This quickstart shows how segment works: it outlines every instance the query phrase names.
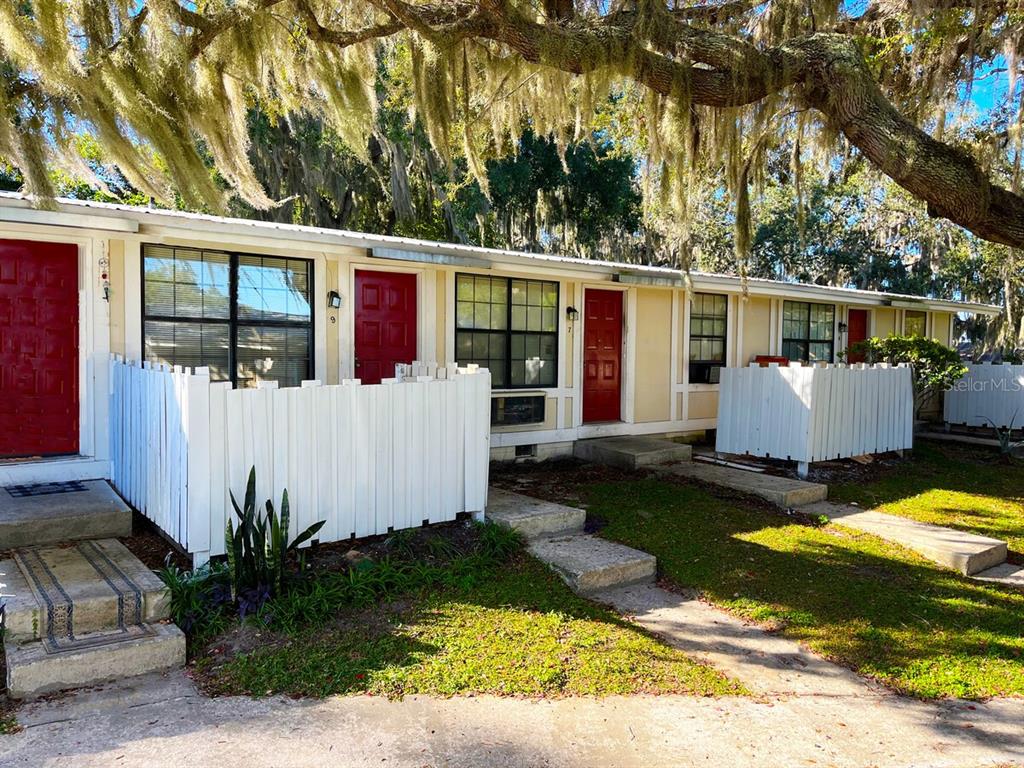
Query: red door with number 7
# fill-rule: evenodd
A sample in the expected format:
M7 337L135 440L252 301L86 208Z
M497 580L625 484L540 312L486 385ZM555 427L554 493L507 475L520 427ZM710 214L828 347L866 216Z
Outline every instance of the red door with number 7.
M621 363L623 312L622 291L587 289L585 293L584 332L583 422L619 421L621 417Z
M417 280L414 274L359 270L355 274L355 376L365 384L376 384L395 375L395 363L411 363L416 358L417 329Z

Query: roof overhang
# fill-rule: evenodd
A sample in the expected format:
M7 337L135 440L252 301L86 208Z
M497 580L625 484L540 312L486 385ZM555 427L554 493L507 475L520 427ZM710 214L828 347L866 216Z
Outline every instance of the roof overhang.
M272 240L300 243L306 248L317 245L358 248L378 259L465 267L469 269L503 269L507 271L529 271L587 280L614 280L627 285L670 287L682 287L686 284L680 270L669 267L582 259L558 255L488 248L470 245L225 217L79 200L58 200L56 210L39 210L22 194L0 192L0 221L121 232L128 234L195 237L202 233L249 242ZM1002 308L990 305L756 278L742 279L736 276L691 272L690 281L694 290L813 300L854 305L917 308L992 316L1000 314Z

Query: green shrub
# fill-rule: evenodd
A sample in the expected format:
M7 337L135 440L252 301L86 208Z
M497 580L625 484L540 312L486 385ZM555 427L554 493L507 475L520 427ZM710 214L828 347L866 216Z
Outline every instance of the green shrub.
M226 567L222 564L209 563L191 571L185 570L172 563L169 554L165 564L158 574L168 590L170 618L188 635L204 634L217 631L227 623L227 609L232 603L229 575Z
M289 543L287 539L290 519L290 511L287 489L283 492L279 519L270 499L265 502L266 515L256 509L255 494L256 475L254 466L249 473L243 506L240 508L233 494L230 499L239 522L236 529L229 518L226 528L226 546L233 597L237 600L244 615L249 607L257 609L269 597L280 593L284 581L288 556L316 534L327 521L320 521L310 526ZM299 557L299 570L303 568L303 559Z
M498 560L505 560L521 546L521 535L513 529L504 527L491 523L477 523L480 539L479 551L486 557Z
M932 339L916 336L899 336L893 335L886 338L873 337L854 344L850 351L864 355L867 363L911 364L915 403L915 415L919 415L926 405L950 388L966 373L967 369L957 352Z

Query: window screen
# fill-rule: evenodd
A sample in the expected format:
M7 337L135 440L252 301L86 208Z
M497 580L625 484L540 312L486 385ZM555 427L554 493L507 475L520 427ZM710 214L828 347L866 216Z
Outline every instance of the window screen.
M459 274L456 278L456 356L459 364L476 363L490 370L494 388L554 387L557 379L558 311L558 284L554 282Z
M803 302L785 301L783 311L783 338L782 355L792 361L809 362L832 362L834 355L834 328L835 310L834 305Z
M297 259L230 254L216 251L146 245L144 252L144 339L146 360L174 365L210 367L212 380L232 381L240 386L255 386L259 381L272 380L283 386L297 386L312 375L312 316L310 302L311 262Z
M689 342L689 383L718 383L720 368L725 365L727 322L727 299L726 295L695 293L690 307Z

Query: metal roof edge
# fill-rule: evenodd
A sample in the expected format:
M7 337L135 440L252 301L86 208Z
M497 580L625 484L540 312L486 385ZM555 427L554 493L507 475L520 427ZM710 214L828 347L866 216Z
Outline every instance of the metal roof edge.
M584 259L559 255L491 248L394 236L218 216L206 214L62 198L57 200L59 213L48 211L49 216L30 216L35 222L61 226L51 218L55 215L77 216L76 222L64 225L103 229L98 218L123 222L110 228L119 231L145 233L140 225L198 230L243 236L257 236L365 249L378 258L486 267L496 264L537 265L609 276L623 283L657 285L683 285L681 270L670 267ZM992 305L848 288L748 277L745 288L749 293L762 296L784 296L803 295L845 300L849 303L883 306L906 302L932 309L990 315L999 314L1003 308ZM744 289L740 276L691 271L690 277L695 288L717 288L736 293ZM0 210L38 211L27 196L14 192L0 192ZM75 209L83 209L89 213L78 213Z

